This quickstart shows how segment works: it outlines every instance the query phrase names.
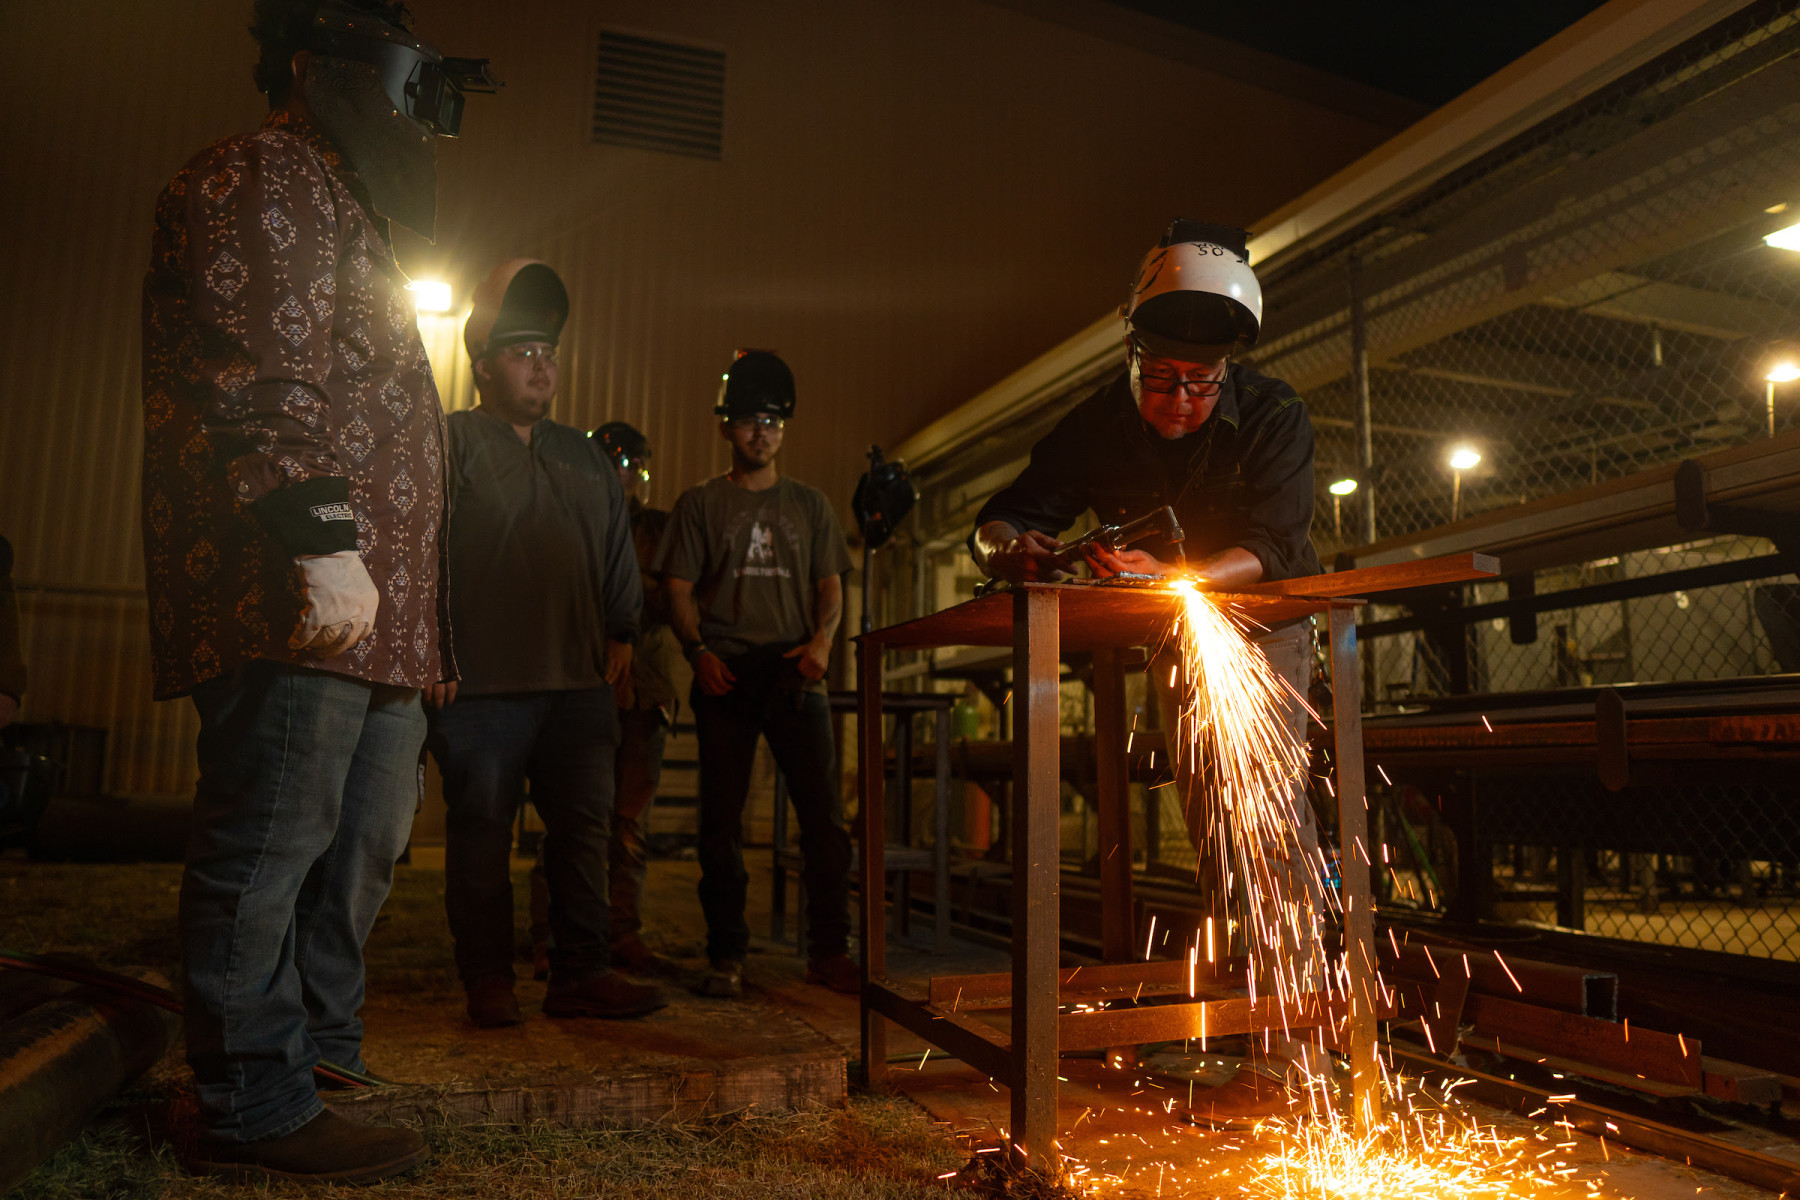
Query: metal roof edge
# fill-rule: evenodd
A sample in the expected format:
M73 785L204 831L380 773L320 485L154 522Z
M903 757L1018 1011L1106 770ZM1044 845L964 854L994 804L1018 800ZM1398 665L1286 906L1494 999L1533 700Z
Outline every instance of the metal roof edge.
M1249 246L1252 264L1262 263L1308 239L1332 234L1420 192L1447 175L1749 5L1753 0L1613 0L1258 222Z

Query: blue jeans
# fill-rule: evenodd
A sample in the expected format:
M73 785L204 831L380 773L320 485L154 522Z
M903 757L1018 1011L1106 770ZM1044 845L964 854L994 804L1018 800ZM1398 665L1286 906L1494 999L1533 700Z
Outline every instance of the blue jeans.
M529 779L532 803L545 823L544 862L549 891L550 963L553 980L576 980L611 966L608 869L619 714L611 686L590 689L461 697L433 715L429 745L443 776L446 807L446 908L460 977L467 983L486 976L512 977L515 941L510 863L514 822Z
M418 692L265 661L252 661L197 687L191 695L202 722L197 744L200 773L179 908L186 991L185 1038L203 1118L210 1134L243 1142L278 1137L305 1124L321 1111L311 1072L320 1058L361 1070L364 941L390 888L394 863L405 848L419 794L419 755L426 727Z

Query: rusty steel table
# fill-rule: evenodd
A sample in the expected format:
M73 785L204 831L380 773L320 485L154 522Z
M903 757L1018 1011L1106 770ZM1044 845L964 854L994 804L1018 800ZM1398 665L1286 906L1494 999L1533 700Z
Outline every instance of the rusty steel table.
M1327 614L1331 660L1346 970L1350 1000L1313 993L1251 1000L1230 994L1228 966L1131 960L1135 958L1122 652L1168 637L1181 601L1172 588L1030 583L858 637L862 969L861 1048L865 1084L879 1087L887 1073L886 1021L892 1021L1006 1086L1010 1091L1012 1153L1021 1164L1048 1168L1055 1163L1057 1060L1061 1052L1319 1026L1350 1059L1355 1120L1364 1129L1380 1118L1375 1022L1382 1006L1376 980L1355 625L1356 595L1490 577L1498 565L1486 555L1461 555L1256 585L1214 597L1231 610L1263 625L1322 612ZM884 905L868 901L884 894L885 763L881 716L882 657L886 652L962 645L1012 647L1014 675L1013 962L1010 974L937 978L923 991L887 977ZM1064 651L1092 652L1104 964L1059 972L1059 659ZM1192 1001L1108 1010L1094 1002L1140 987L1154 996L1187 992ZM1000 1002L1011 1006L1010 1034L976 1018L973 1010ZM1065 1003L1085 1009L1058 1014Z

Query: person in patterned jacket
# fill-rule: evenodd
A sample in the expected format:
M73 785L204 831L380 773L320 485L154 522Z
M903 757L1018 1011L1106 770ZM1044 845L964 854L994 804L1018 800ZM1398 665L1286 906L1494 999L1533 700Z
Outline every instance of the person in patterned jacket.
M214 143L187 162L159 198L143 304L143 531L156 698L190 697L199 715L199 779L179 911L186 994L186 1042L204 1129L186 1158L191 1169L216 1174L353 1181L380 1178L423 1162L427 1147L414 1131L355 1124L323 1108L315 1089L315 1065L362 1070L363 943L385 898L416 807L425 723L420 689L456 678L444 605L445 423L408 294L388 239L389 218L431 234L435 136L456 132L462 99L453 64L410 34L402 7L370 0L258 0L251 32L262 47L256 77L273 110L259 132Z

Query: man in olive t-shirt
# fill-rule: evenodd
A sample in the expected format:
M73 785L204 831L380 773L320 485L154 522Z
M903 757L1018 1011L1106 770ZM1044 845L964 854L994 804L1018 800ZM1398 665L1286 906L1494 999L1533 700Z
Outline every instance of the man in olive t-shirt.
M765 351L741 352L727 374L717 408L721 435L732 446L732 470L686 491L676 503L654 566L667 577L672 626L696 672L691 698L700 748L699 846L701 903L707 920L709 971L698 989L705 995L738 997L750 935L744 914L748 876L743 865L741 826L757 739L764 736L787 783L800 828L809 936L809 980L850 994L860 990L859 970L848 956L847 874L852 856L835 784L835 749L824 679L842 607L842 574L850 565L840 525L828 500L818 490L779 475L774 464L794 402L793 376L779 358Z

